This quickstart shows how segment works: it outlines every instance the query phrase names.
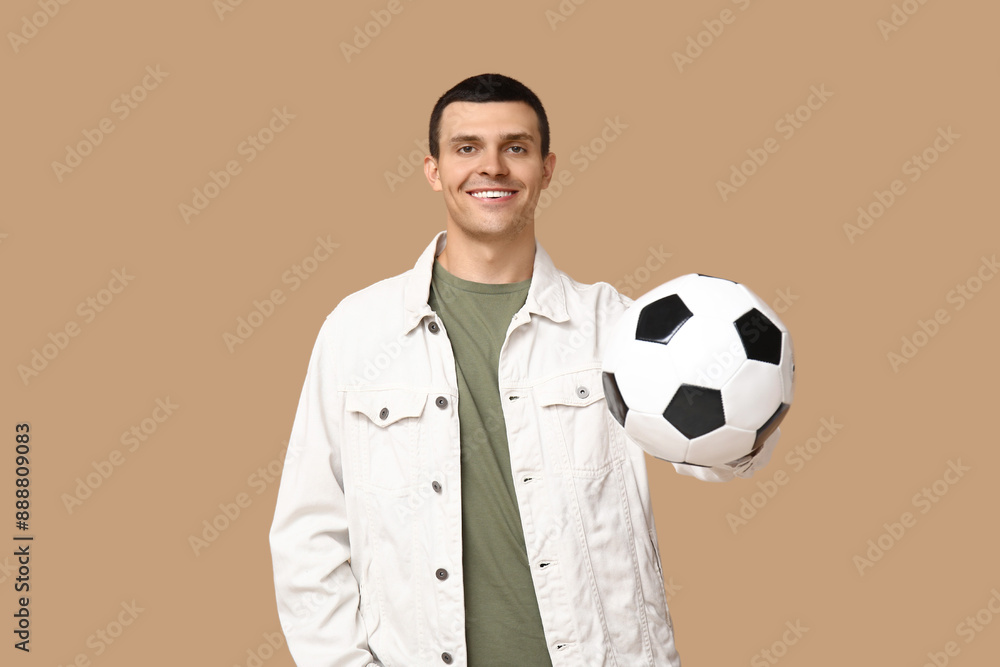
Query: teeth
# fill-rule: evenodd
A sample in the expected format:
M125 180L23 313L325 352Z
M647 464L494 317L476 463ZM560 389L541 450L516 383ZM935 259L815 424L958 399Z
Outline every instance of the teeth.
M474 196L480 198L497 198L506 196L512 194L511 192L503 191L480 191L482 192L469 193Z

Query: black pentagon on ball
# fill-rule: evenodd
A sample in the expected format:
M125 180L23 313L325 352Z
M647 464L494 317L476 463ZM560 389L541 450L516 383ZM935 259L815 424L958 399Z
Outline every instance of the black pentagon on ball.
M692 439L713 431L725 424L725 414L720 390L707 388L683 383L672 398L663 414L667 421L686 437Z
M628 408L621 394L613 373L603 372L602 379L606 403L611 413L618 422L624 427Z
M694 315L676 293L657 300L643 307L639 315L636 330L636 339L651 342L666 344L686 321Z
M749 359L778 365L781 359L782 341L782 332L771 320L758 310L755 307L737 319L734 325Z
M763 447L764 443L773 433L777 428L785 416L790 407L789 404L782 403L761 427L757 430L754 445L750 453L751 456L756 455Z

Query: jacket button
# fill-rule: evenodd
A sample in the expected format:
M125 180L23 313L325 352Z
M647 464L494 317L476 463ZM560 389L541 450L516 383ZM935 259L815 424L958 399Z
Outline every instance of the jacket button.
M382 421L383 420L387 419L389 412L388 408L384 407L380 410L379 417Z
M437 323L437 322L432 320L428 325L428 328L431 333L435 334L439 332L439 327Z
M583 386L579 386L576 391L578 396L582 399L586 399L589 395L589 390Z
M451 664L453 661L453 659L450 653L446 652L444 652L441 656L442 661L447 664Z
M436 480L432 482L432 487L435 492L440 493L441 493L442 489L442 485Z
M443 568L439 568L436 572L436 577L440 580L445 580L449 577L447 570Z
M437 396L435 403L439 408L443 409L448 406L448 401L446 397L442 396Z

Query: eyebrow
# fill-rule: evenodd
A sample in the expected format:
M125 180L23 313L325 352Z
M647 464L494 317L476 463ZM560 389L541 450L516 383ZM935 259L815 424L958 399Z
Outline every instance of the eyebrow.
M528 133L504 133L500 135L500 140L504 142L511 141L519 141L534 142L534 137ZM460 143L473 142L484 142L483 136L478 135L459 135L452 138L449 142L452 145Z

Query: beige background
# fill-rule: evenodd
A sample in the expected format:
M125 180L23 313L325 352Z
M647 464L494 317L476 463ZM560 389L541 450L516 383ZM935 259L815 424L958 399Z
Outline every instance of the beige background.
M552 149L573 180L538 217L536 235L560 268L582 282L644 280L633 296L692 270L742 280L769 302L780 297L797 349L797 393L773 461L756 479L717 486L678 476L669 465L650 460L650 478L679 650L686 666L771 664L760 651L773 649L785 665L921 665L955 641L949 664L971 667L997 664L1000 622L986 606L1000 579L997 521L997 280L974 284L982 259L997 254L998 6L984 1L898 5L899 29L883 35L878 22L892 20L893 2L722 1L700 3L586 2L549 2L469 3L402 0L402 11L348 62L341 50L387 3L242 2L221 13L210 0L158 3L11 0L2 9L3 146L0 230L3 336L0 600L3 664L69 665L81 654L96 665L292 665L283 644L272 656L264 637L278 631L267 538L277 487L256 471L279 468L313 341L326 314L350 292L408 269L444 221L444 205L418 171L390 189L386 179L426 137L428 116L438 96L464 77L494 70L519 78L543 99L552 125ZM31 423L31 654L12 649L14 425ZM276 288L287 300L231 353L222 337ZM780 148L724 202L716 185L771 136ZM897 178L907 188L876 222L850 243L844 229ZM241 171L187 224L178 209L233 159ZM251 504L197 555L188 541L243 492ZM887 358L941 308L947 319L911 360L894 370ZM295 291L281 276L313 251L318 236L340 245ZM53 166L104 120L115 128L61 181ZM906 511L916 520L878 561L860 571L856 560ZM914 183L903 165L949 127L958 137ZM268 124L275 107L295 116L251 162L238 147ZM64 499L117 449L121 465L70 512ZM98 296L121 267L134 279L89 323L77 304ZM18 374L70 321L81 328L36 377ZM811 86L833 93L789 138L774 125L809 99ZM165 73L128 115L114 101L142 84L148 68ZM109 646L96 637L133 601L142 611ZM680 71L674 57L707 29L724 30ZM153 433L132 452L119 437L142 420ZM763 505L745 526L729 527L743 500ZM612 144L597 142L608 118L627 125ZM953 288L970 280L980 291L959 310ZM793 452L819 435L828 440L807 462ZM650 246L672 254L665 265L646 274ZM780 470L788 482L768 499L760 486ZM178 406L164 422L148 421L166 398ZM783 643L787 622L809 628L793 645ZM952 486L943 480L950 461L969 468ZM948 492L933 503L913 497L935 484ZM982 609L978 633L957 627ZM604 151L589 162L577 151L591 143ZM821 419L843 425L831 439Z

